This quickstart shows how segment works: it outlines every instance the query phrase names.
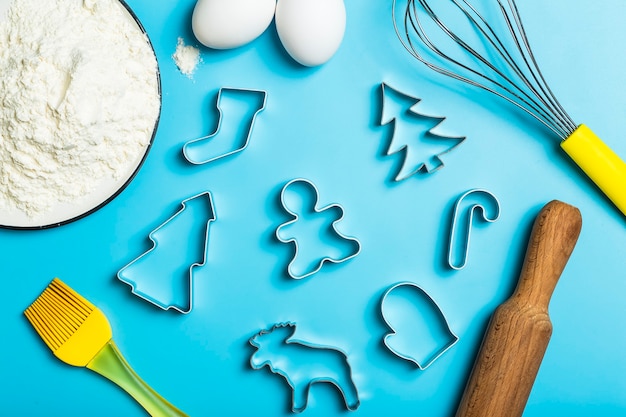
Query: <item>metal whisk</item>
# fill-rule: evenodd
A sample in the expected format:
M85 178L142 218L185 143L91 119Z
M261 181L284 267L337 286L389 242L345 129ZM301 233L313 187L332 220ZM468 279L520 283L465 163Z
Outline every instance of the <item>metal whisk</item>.
M489 92L511 103L534 117L561 139L561 147L613 202L626 216L626 164L585 125L576 125L558 101L543 77L530 46L515 0L484 0L496 5L506 30L499 34L496 27L467 0L440 0L449 2L454 11L461 12L479 42L472 47L469 40L462 38L431 6L428 0L406 0L406 7L401 15L396 12L398 0L393 0L392 12L394 26L399 39L410 54L433 70L452 78ZM443 45L436 44L439 39L450 40L455 50L461 52L461 56L445 51ZM427 25L436 32L427 32Z

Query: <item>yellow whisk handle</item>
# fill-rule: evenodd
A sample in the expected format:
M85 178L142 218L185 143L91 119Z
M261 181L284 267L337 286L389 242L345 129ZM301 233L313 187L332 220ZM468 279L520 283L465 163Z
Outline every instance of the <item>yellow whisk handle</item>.
M625 216L626 214L626 163L585 125L581 124L570 136L561 143L561 147L604 193Z

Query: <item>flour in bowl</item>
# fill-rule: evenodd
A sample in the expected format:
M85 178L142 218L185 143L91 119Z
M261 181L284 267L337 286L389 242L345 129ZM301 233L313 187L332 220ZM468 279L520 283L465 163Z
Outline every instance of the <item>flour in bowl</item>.
M0 19L0 211L21 211L31 217L42 215L59 204L78 201L94 191L102 181L119 178L140 162L150 142L160 110L157 62L147 37L117 0L13 0L6 16Z

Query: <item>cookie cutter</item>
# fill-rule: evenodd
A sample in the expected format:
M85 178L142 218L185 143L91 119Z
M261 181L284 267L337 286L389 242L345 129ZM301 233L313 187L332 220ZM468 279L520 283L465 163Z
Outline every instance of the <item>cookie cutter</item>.
M243 151L248 146L256 118L259 113L264 110L266 106L267 92L263 90L247 89L239 88L223 87L218 90L216 106L218 113L218 117L217 128L212 134L186 142L183 146L183 154L186 160L195 165L199 165L209 163ZM248 103L253 98L259 99L259 104L255 107L251 107L245 111L239 116L244 120L245 124L237 130L236 135L241 137L236 142L240 145L236 145L230 150L224 152L220 151L209 157L198 157L197 153L203 154L202 149L215 140L222 130L222 126L224 122L223 101L225 96L229 96L233 99Z
M252 369L259 370L267 366L272 373L282 376L292 390L292 412L299 413L306 410L310 388L315 383L329 383L335 386L343 398L346 408L350 411L356 411L360 405L358 391L352 377L352 369L348 361L347 354L338 348L301 341L292 337L296 329L296 324L292 322L277 323L268 330L262 330L249 339L249 343L256 349L250 358L249 362ZM290 353L300 357L306 356L307 361L302 368L289 362ZM326 359L335 365L340 364L342 369L333 369L327 366L324 361L319 359ZM280 353L277 355L264 346L266 341L270 348L280 349Z
M433 363L458 342L459 338L451 329L445 317L440 308L433 298L417 284L410 282L400 282L393 285L385 291L381 299L380 309L382 317L386 325L391 331L384 336L383 341L388 350L398 357L414 364L421 370L425 370ZM393 336L397 336L396 330L388 320L385 313L385 306L388 302L389 295L398 289L398 288L408 287L416 291L427 302L431 305L432 309L437 315L441 323L445 325L446 332L450 336L449 340L430 355L424 363L421 362L413 356L399 351L391 345L390 341Z
M361 243L355 238L344 235L336 229L336 225L343 219L344 215L343 207L338 204L330 204L320 208L317 207L319 199L319 191L315 184L306 179L301 178L297 178L287 182L283 187L280 194L280 200L283 208L293 219L278 226L275 232L275 236L279 242L287 244L293 244L294 250L292 258L287 267L287 273L293 279L302 279L310 276L320 271L325 263L330 263L337 264L345 262L357 256L361 250ZM297 258L300 251L298 240L295 238L282 239L280 235L281 231L300 220L300 216L295 212L289 209L285 197L286 191L295 184L302 184L306 186L314 197L312 211L315 213L321 213L330 209L336 209L340 212L340 216L331 223L332 232L340 239L352 244L353 248L350 255L336 259L329 256L325 256L320 259L312 270L303 274L298 274L293 271L293 265Z
M393 180L397 182L403 181L420 172L424 172L430 174L444 167L444 163L440 157L445 154L451 151L465 141L466 136L452 136L435 133L435 131L446 119L446 117L438 116L431 116L417 111L415 108L422 100L422 99L404 93L394 88L383 82L381 86L382 103L380 125L384 126L392 123L392 138L383 156L391 156L398 153L402 153L402 163ZM424 133L424 137L432 137L446 141L456 141L457 143L449 147L443 151L429 157L428 159L435 159L438 163L434 168L430 168L427 162L423 162L407 174L401 175L405 170L407 163L407 153L409 148L408 144L401 145L398 149L392 151L393 140L396 135L396 124L399 116L386 116L386 110L389 105L385 103L391 100L386 90L390 90L394 93L401 96L406 100L411 100L415 102L403 112L414 117L430 119L436 124Z
M466 265L470 246L471 230L475 213L479 209L483 220L489 223L497 221L500 215L500 203L496 196L490 192L484 189L476 188L468 191L461 195L455 204L452 219L449 238L447 263L453 270L462 270ZM473 203L468 209L466 213L467 219L463 224L463 229L458 231L461 212L460 213L461 204L470 196L483 195L492 204L488 205L493 208L493 212L489 212L482 203ZM455 248L461 248L461 257L458 263L454 260L456 251ZM460 235L458 240L457 244L457 235Z
M118 280L130 286L133 294L154 305L164 310L172 309L184 314L188 314L193 309L193 269L206 265L206 254L208 246L210 225L216 218L212 196L210 192L204 192L186 199L181 202L181 207L176 213L155 229L149 233L148 237L152 243L152 247L118 271L117 276ZM159 247L159 237L161 230L170 225L178 219L181 214L184 213L190 203L196 201L200 201L201 198L205 198L208 212L202 235L204 243L202 260L198 262L192 263L188 269L189 291L187 302L186 304L178 303L174 301L166 302L150 292L142 291L138 282L132 278L130 271L135 267L139 265ZM159 267L163 265L156 265Z

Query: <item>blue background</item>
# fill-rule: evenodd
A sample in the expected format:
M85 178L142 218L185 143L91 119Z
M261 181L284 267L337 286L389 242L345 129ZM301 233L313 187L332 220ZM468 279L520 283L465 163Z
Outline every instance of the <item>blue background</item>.
M584 222L579 242L551 300L550 311L554 332L524 415L614 416L626 414L625 268L626 220L570 162L547 131L521 113L490 96L431 73L405 53L392 28L390 1L347 1L347 31L337 56L325 65L311 70L297 65L284 53L273 26L253 43L233 51L202 50L202 61L192 80L179 73L171 57L179 35L194 45L189 23L194 0L128 0L154 43L160 66L163 90L162 116L153 147L140 173L123 193L104 208L77 222L44 231L0 230L0 268L4 298L0 351L2 415L19 416L142 416L144 411L119 388L89 371L65 365L52 356L21 313L54 277L59 277L103 310L111 322L115 339L130 364L159 393L192 416L275 416L289 414L290 391L282 379L266 371L252 371L247 364L252 350L246 340L256 332L280 321L296 321L298 338L341 348L348 354L362 403L355 416L453 416L490 314L514 289L532 221L542 205L555 198L580 207ZM622 157L626 157L623 122L626 115L626 53L626 4L622 1L526 0L519 5L536 56L552 89L577 123L586 123ZM217 219L211 226L206 266L195 274L194 310L188 315L160 310L133 295L115 276L117 271L149 247L148 233L177 211L182 200L207 190L213 193ZM286 220L278 202L282 184L298 177L308 178L319 188L321 204L340 203L346 212L340 230L359 239L363 250L353 260L326 268L305 280L292 281L283 274L291 250L273 239L275 228ZM429 114L448 116L441 128L450 134L468 136L466 141L444 157L445 168L431 175L418 175L399 183L390 182L398 159L382 156L388 130L377 125L380 109L379 87L382 82L423 99L420 109ZM380 343L386 329L377 309L384 290L398 281L415 281L436 300L460 341L426 370L420 371L387 352ZM268 90L267 107L257 118L249 147L242 153L206 166L191 166L181 158L182 143L213 132L216 123L215 94L221 86ZM484 187L500 198L502 213L498 222L475 230L467 268L453 273L444 264L448 224L454 200L465 190ZM306 416L346 415L340 397L330 388L319 384L312 391Z

